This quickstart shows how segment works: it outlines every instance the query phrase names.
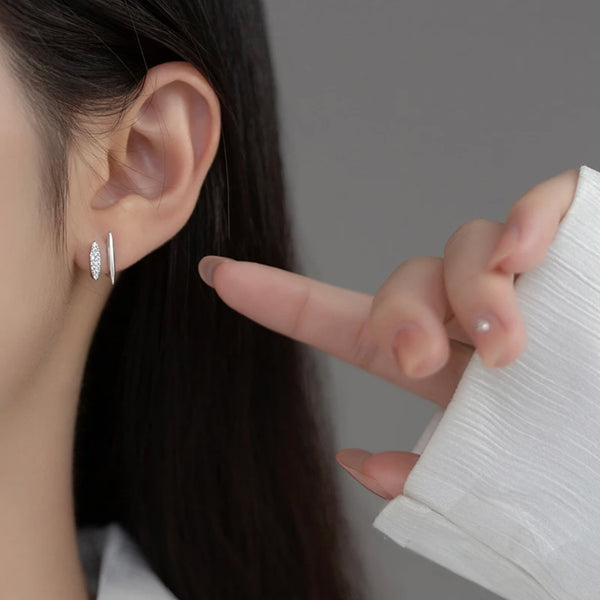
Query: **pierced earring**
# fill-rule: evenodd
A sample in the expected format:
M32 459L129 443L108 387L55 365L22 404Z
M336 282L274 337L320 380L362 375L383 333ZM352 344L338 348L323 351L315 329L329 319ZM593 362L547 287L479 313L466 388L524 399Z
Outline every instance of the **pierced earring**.
M94 280L98 280L101 272L101 255L99 247L96 241L94 241L91 246L90 255L90 265L91 275ZM115 274L114 245L112 234L113 233L109 232L107 242L107 251L109 263L109 267L111 282L114 286Z
M111 232L108 232L108 238L107 249L109 261L109 266L111 281L112 285L114 285L115 277L115 269L114 250L113 237Z
M94 280L98 280L101 270L101 256L99 246L95 240L92 244L90 254L90 265L91 275Z

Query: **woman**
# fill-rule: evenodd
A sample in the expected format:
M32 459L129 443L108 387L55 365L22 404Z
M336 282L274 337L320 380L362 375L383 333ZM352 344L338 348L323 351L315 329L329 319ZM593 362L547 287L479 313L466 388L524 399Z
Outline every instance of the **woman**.
M228 309L199 278L196 265L203 255L216 252L291 269L295 266L280 163L273 80L260 3L251 1L115 0L12 0L0 2L0 81L3 267L1 366L2 514L0 518L0 598L84 599L86 586L77 551L76 529L118 523L136 541L156 574L178 598L360 598L357 560L353 563L334 479L333 451L316 388L317 375L302 346L257 325ZM95 241L101 260L98 280L89 262ZM111 232L116 279L112 285L108 247Z
M270 266L297 272L279 151L275 90L261 4L256 0L6 0L0 3L0 167L5 199L1 211L4 285L0 303L4 318L0 350L1 445L0 596L70 600L109 595L91 585L98 572L84 571L76 533L118 525L135 543L159 580L180 600L203 598L361 598L363 585L357 556L351 548L332 469L331 429L319 401L318 371L307 348L278 333L273 320L262 326L233 311L197 275L198 260L210 253L266 265L247 273L259 276ZM375 371L432 400L433 385L409 378L388 361ZM408 286L415 277L438 287L439 262L401 276ZM555 224L546 206L531 206L548 231L537 240L540 251ZM351 357L359 366L375 365L372 338ZM470 352L466 349L441 372L453 371L444 381L453 386ZM391 471L397 492L409 460L402 455ZM215 277L218 282L244 281L236 267L227 267ZM391 334L383 317L376 338L383 344ZM368 296L348 296L361 301L350 309L368 312ZM540 256L523 254L514 265L525 268ZM436 358L438 368L446 350L438 336ZM311 332L283 324L282 333ZM258 291L267 306L269 297L261 287Z

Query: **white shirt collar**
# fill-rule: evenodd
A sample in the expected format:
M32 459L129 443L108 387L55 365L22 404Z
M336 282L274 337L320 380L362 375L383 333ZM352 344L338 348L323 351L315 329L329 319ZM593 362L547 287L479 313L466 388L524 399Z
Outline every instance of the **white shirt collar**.
M90 591L99 600L177 600L170 590L166 587L149 566L139 547L130 535L118 524L118 523L114 522L104 526L88 526L78 529L77 533L80 555Z

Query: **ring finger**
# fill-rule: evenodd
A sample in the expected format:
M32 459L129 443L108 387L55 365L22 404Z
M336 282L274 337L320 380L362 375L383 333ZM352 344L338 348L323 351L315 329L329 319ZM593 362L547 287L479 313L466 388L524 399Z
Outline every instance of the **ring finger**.
M464 224L449 238L444 251L444 281L449 303L458 323L469 337L487 367L499 367L507 365L524 351L527 341L526 329L514 290L515 274L486 270L490 255L505 226L501 223L480 218Z

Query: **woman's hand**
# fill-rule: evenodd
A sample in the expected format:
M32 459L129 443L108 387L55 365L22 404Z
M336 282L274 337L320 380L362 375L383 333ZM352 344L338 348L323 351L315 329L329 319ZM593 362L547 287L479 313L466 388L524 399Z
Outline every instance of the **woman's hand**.
M527 336L513 286L519 274L536 266L543 260L556 232L574 197L578 178L578 169L569 169L532 187L510 209L506 224L482 219L473 220L459 227L446 242L443 257L423 256L409 259L398 266L374 296L334 286L270 266L209 256L200 261L199 270L204 279L228 306L269 329L320 349L444 407L448 404L474 351L478 351L487 367L502 367L517 359L526 347ZM404 451L389 451L373 454L356 448L337 452L337 461L370 490L388 500L402 493L405 480L420 455ZM404 323L415 324L405 331L399 327Z

